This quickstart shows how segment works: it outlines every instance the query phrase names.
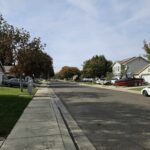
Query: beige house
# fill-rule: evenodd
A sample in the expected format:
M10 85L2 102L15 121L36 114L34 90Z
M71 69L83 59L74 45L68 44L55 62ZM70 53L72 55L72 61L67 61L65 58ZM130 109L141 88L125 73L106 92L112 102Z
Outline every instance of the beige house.
M140 70L135 74L135 77L140 78L142 78L146 81L144 82L150 83L150 64L147 65Z
M125 59L120 61L116 61L113 65L113 74L114 78L120 78L121 76L122 69L123 67L125 71L128 76L132 77L136 74L137 76L137 72L138 72L147 66L150 62L142 57L140 56L138 57L133 57Z
M1 85L5 74L5 70L1 62L0 63L0 85Z
M12 66L3 66L5 70L5 75L8 77L9 76L13 77L16 76L9 71L14 67Z

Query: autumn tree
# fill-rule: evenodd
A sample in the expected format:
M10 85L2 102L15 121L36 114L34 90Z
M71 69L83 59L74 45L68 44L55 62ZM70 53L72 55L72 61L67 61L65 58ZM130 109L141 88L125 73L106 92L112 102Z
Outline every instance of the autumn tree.
M10 25L6 22L2 16L1 14L0 16L0 59L2 63L2 64L9 65L13 62L13 54L12 50L14 47L13 41L14 31L14 27Z
M0 59L3 65L11 65L15 63L16 63L16 58L19 50L24 49L28 43L30 38L30 33L23 29L18 29L18 28L8 24L0 14Z
M98 78L105 77L107 73L108 72L112 72L112 62L108 60L102 55L98 56L97 54L96 56L94 56L90 59L85 61L83 65L83 69L82 73L84 77L93 77L91 78L100 77Z
M42 50L44 50L44 45L41 44L41 42L40 38L35 38L23 48L22 48L18 50L17 59L16 57L17 63L12 71L16 71L14 72L18 73L32 76L33 74L36 77L42 76L42 77L46 78L50 77L54 75L53 65L53 61L51 57L46 53Z
M74 75L80 75L80 71L77 67L73 67L66 66L62 67L62 68L58 74L59 78L64 79L64 78L69 79L73 78Z
M42 76L46 78L54 75L53 64L53 60L45 51L44 53L44 49L46 45L42 43L40 38L36 38L30 39L30 33L23 29L18 29L18 28L8 24L0 14L0 61L1 61L3 65L14 65L13 69L10 70L18 76L23 74L27 75L31 75L30 76L34 74L37 77Z

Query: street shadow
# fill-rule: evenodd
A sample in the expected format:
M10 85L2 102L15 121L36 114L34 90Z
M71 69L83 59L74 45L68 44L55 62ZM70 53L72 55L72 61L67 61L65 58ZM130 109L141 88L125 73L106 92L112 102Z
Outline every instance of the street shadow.
M150 144L149 146L150 138L150 110L146 110L141 108L132 106L131 105L116 103L104 103L106 102L93 103L89 102L91 103L75 103L73 104L73 108L67 107L68 108L70 112L72 112L74 118L77 122L80 127L84 130L84 132L87 136L94 144L96 148L96 149L117 150L121 150L123 149L128 150L132 150L136 149L137 150L150 149Z
M76 101L74 100L72 100L72 98L77 100L77 99L79 100L80 98L80 103L78 104L82 105L82 100L86 99L90 99L93 101L91 102L95 101L91 99L97 99L97 98L102 99L100 98L111 96L111 94L102 92L97 93L91 92L81 92L77 91L79 92L73 92L75 91L69 92L69 91L67 92L61 92L57 93L58 98L60 94L61 96L61 98L65 99L68 103L72 103Z
M71 83L57 82L52 82L48 84L48 87L53 88L79 88L80 86L76 83Z
M111 93L99 91L99 93L95 92L84 92L78 91L74 92L74 91L70 92L66 91L60 92L62 90L55 92L59 96L63 103L76 121L85 134L93 144L97 150L149 150L150 148L150 110L146 107L135 104L129 104L121 102L109 101L105 99L111 96Z
M150 143L149 145L150 139L150 110L145 109L137 106L130 105L118 103L100 102L98 103L85 103L87 104L81 106L79 102L73 105L74 109L74 111L76 107L76 112L72 113L74 118L77 122L80 127L84 130L84 132L88 137L94 144L96 148L96 149L115 150L137 150L150 149ZM71 112L71 108L69 111Z

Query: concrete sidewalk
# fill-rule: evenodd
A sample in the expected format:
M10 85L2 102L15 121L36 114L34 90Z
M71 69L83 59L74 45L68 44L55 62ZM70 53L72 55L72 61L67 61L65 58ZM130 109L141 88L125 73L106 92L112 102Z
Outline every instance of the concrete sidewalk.
M40 88L37 92L35 96L28 106L24 111L24 112L9 135L6 140L3 144L1 148L1 150L75 150L75 147L71 139L67 129L58 110L57 109L56 105L53 100L52 102L53 97L51 94L51 89L49 89L45 87L46 88Z

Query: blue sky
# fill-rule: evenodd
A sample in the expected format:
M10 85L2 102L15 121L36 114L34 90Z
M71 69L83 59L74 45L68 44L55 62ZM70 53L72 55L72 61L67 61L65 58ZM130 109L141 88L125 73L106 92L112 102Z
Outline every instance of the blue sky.
M43 43L47 44L45 51L53 57L54 63L54 68L57 72L61 67L65 65L78 67L82 69L83 62L88 59L97 54L100 55L105 55L106 58L113 61L123 59L129 57L143 55L144 51L142 48L144 39L150 42L150 0L12 0L0 0L0 11L7 22L11 24L20 28L24 28L31 33L31 37L41 37Z

